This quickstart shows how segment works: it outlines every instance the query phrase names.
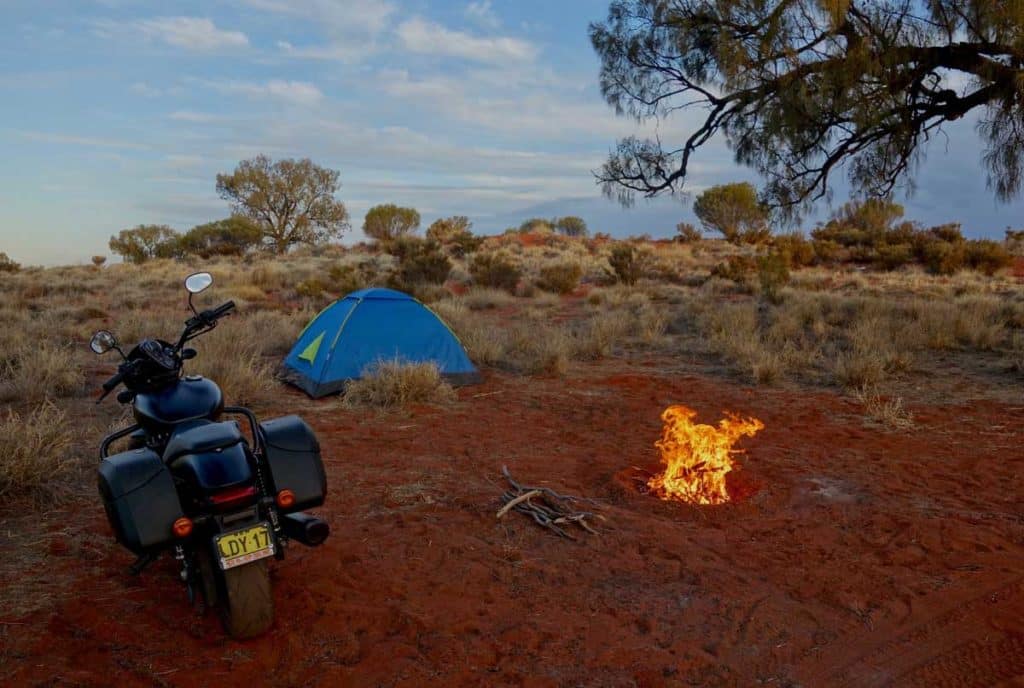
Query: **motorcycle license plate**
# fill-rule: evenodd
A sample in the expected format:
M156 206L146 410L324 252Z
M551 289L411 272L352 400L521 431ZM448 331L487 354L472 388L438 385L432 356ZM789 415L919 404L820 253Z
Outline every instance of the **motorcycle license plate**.
M275 551L268 524L262 523L242 529L222 534L215 537L215 542L220 559L220 567L225 570L274 555Z

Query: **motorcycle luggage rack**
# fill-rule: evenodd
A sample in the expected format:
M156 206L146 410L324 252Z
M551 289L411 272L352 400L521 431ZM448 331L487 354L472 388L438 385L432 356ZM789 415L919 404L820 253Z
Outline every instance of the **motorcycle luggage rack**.
M141 429L141 425L135 424L131 426L118 431L107 436L100 445L100 456L102 460L109 457L109 447L115 442Z

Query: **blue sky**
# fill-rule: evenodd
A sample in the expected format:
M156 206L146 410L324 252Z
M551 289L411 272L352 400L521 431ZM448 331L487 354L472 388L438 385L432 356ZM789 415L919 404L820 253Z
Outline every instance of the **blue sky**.
M166 223L179 229L227 215L227 206L214 192L215 175L260 152L275 157L307 157L341 172L340 196L352 211L355 240L366 208L385 201L418 207L426 224L440 215L469 214L479 231L494 232L534 215L580 214L599 232L668 236L678 221L692 218L687 200L666 199L625 211L601 198L592 176L618 137L639 131L635 122L613 116L597 90L598 63L587 38L587 23L605 16L606 0L485 0L442 2L423 0L206 0L202 2L144 2L137 0L0 0L0 152L0 250L25 263L75 263L107 251L108 236L138 223ZM907 214L923 222L962 221L968 234L998 236L1006 226L1020 226L1024 204L998 205L987 191L971 123L964 121L931 147ZM703 151L693 168L689 189L754 176L732 164L730 152L718 143ZM668 141L681 139L694 120L686 115L639 129Z

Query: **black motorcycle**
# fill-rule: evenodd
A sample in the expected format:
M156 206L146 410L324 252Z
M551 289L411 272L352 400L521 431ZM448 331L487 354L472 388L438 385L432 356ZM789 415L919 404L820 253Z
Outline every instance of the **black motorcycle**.
M204 291L214 281L208 273L196 273L184 280L192 313L176 343L147 338L125 354L110 331L96 332L89 346L99 355L115 349L123 358L116 374L104 383L100 401L122 384L117 400L131 406L136 424L108 435L100 446L99 489L115 538L138 557L131 570L137 574L164 552L173 553L192 602L199 592L207 605L218 609L226 631L238 639L264 632L272 623L274 608L267 562L271 556L281 560L290 539L311 547L323 544L330 531L327 523L302 511L324 503L326 479L318 442L310 427L296 415L260 422L248 408L225 406L221 391L213 381L194 375L183 375L183 364L198 354L185 344L210 331L235 308L233 301L200 313L193 305L193 295ZM130 445L126 451L110 455L112 443L126 438ZM222 420L225 415L237 416L247 424L247 433L236 420Z

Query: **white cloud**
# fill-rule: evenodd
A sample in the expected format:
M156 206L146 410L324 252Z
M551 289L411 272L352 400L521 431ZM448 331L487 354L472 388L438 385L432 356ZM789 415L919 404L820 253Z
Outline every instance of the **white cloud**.
M133 93L146 97L158 97L163 94L161 89L151 86L144 82L136 82L131 84L130 89Z
M92 147L137 150L149 150L151 146L134 142L103 138L36 131L20 131L16 133L23 139L44 143L67 145L79 145Z
M481 37L450 29L419 17L415 17L402 23L397 29L397 33L405 48L417 53L453 57L485 63L498 63L531 61L536 55L538 50L533 44L520 39L509 37Z
M388 27L389 21L395 11L395 6L389 2L367 2L363 0L238 0L244 4L259 10L307 20L328 39L324 44L296 45L286 40L278 40L277 45L288 57L355 62L376 51L378 38Z
M467 18L476 23L486 28L495 29L500 26L500 21L493 10L491 0L476 0L468 3L464 12Z
M122 22L111 20L99 20L94 23L94 33L103 38L119 38L135 36L191 51L205 52L246 47L250 44L248 38L243 32L220 29L208 18L180 16L171 16Z
M317 104L323 97L322 91L315 85L307 82L274 79L264 82L220 81L197 80L198 83L223 93L240 94L256 98L268 98L282 101L292 104L309 106ZM179 113L179 119L190 119L183 113ZM197 113L188 113L194 115Z

